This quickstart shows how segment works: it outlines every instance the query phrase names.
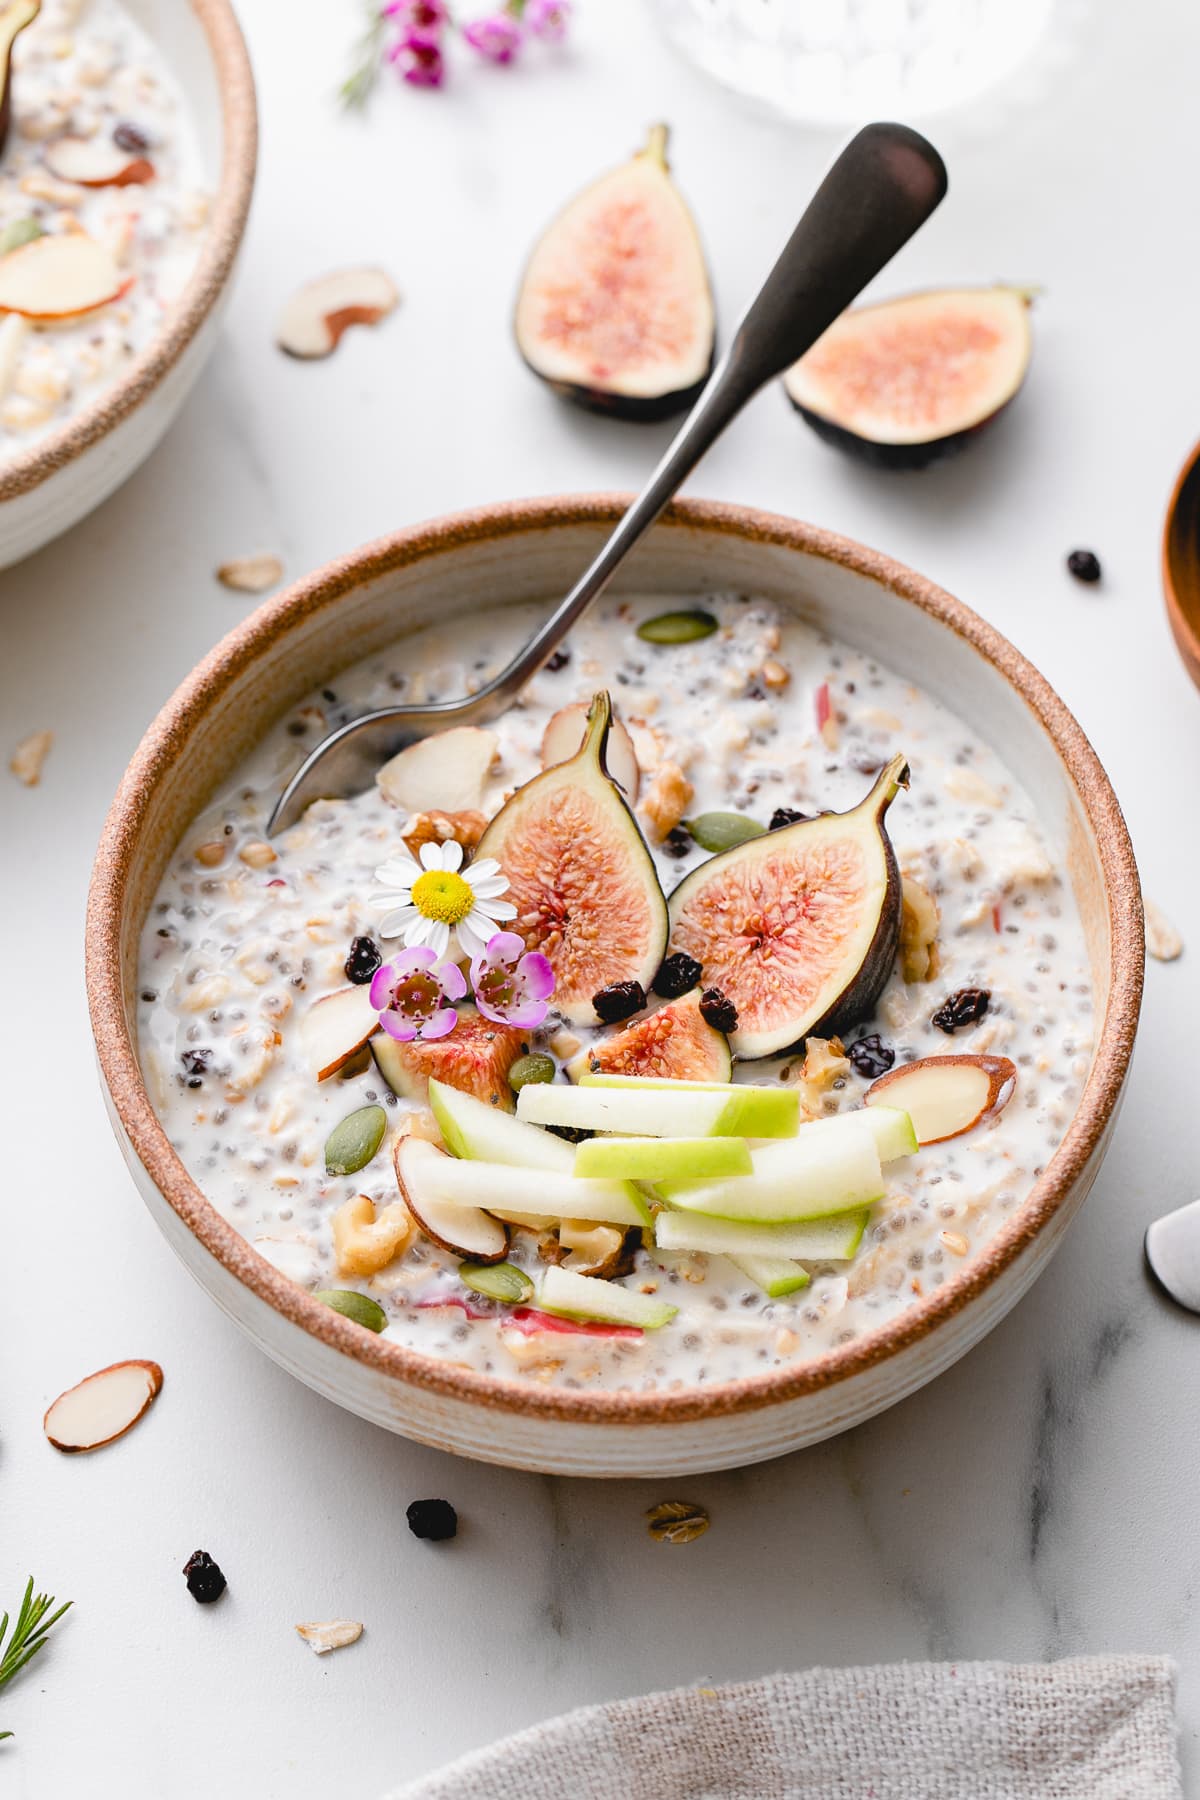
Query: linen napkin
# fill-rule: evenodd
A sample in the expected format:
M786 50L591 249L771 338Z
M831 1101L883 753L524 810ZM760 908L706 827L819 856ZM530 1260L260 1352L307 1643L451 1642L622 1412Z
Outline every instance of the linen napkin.
M595 1706L537 1725L394 1792L388 1800L1183 1800L1174 1721L1174 1667L1164 1658L1128 1655L1072 1658L1049 1664L917 1663L841 1669L816 1669L715 1688L694 1687Z

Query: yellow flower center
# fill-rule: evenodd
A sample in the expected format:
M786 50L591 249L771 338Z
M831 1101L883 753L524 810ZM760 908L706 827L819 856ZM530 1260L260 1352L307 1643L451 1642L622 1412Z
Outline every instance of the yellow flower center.
M442 922L452 927L466 919L474 904L474 895L467 881L457 872L431 869L422 874L412 885L411 894L412 903L424 917Z

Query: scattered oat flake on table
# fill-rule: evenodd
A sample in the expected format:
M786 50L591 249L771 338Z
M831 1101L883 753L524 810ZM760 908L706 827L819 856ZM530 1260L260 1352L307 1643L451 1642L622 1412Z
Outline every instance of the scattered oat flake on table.
M10 759L9 766L11 772L25 785L31 787L39 783L43 766L53 744L53 733L49 731L39 731L28 736L17 745Z
M300 359L319 359L333 353L346 329L356 324L374 325L397 308L400 296L390 277L380 268L362 267L334 271L299 288L283 307L277 327L276 343L285 353Z
M131 1429L141 1419L161 1389L164 1375L158 1363L131 1359L99 1370L59 1396L44 1415L44 1431L49 1442L62 1452L87 1452L111 1443Z
M295 1629L317 1655L322 1655L355 1642L362 1635L364 1627L361 1622L345 1620L332 1620L323 1622L310 1622L297 1624Z
M252 555L233 559L219 566L216 572L217 579L226 587L236 591L254 593L264 592L281 581L284 573L282 563L278 557L267 553L259 553Z
M1147 898L1144 903L1147 951L1157 960L1169 962L1177 959L1181 956L1184 946L1181 936L1157 906Z
M710 1520L706 1510L698 1504L681 1501L663 1501L646 1512L649 1534L657 1541L675 1544L690 1543L709 1528Z

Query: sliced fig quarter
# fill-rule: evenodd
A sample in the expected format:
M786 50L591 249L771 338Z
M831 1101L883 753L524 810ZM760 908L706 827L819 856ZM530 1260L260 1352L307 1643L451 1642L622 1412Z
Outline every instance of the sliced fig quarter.
M547 724L541 744L541 759L543 770L567 760L578 752L586 734L589 707L586 702L578 702L558 710ZM637 801L640 784L640 770L633 743L623 723L614 714L606 747L606 764L608 773L621 789L631 806Z
M728 1039L705 1021L700 1009L700 992L696 989L606 1038L599 1039L583 1050L566 1066L569 1079L577 1082L582 1075L599 1073L696 1081L728 1082L732 1070Z
M896 1068L874 1082L865 1095L867 1105L880 1104L907 1112L920 1145L939 1143L965 1133L982 1122L994 1118L1007 1105L1015 1089L1017 1069L1009 1059L995 1056L962 1054L922 1059Z
M44 1433L53 1447L67 1454L94 1450L115 1441L139 1421L163 1387L163 1372L159 1365L153 1361L131 1360L111 1365L92 1374L58 1397L44 1415Z
M398 1140L394 1160L397 1181L407 1208L425 1237L449 1252L477 1264L496 1264L506 1259L510 1235L505 1224L481 1208L449 1204L435 1193L438 1165L454 1161L427 1141L410 1136Z
M668 127L659 124L651 129L646 147L629 162L603 176L568 203L537 243L523 276L513 323L518 349L529 368L559 394L591 409L634 420L655 421L685 410L698 395L711 370L715 343L714 309L703 254L692 216L671 178L666 156Z
M554 1007L573 1023L594 1023L593 995L615 983L637 981L647 990L662 960L667 934L667 909L652 858L625 797L607 770L606 753L611 723L611 701L605 692L592 699L584 742L574 756L541 772L517 791L490 824L478 846L476 857L496 857L510 884L507 897L518 909L511 929L523 935L527 949L543 952L555 974Z
M959 450L1010 403L1024 382L1031 354L1030 293L1017 287L997 286L919 293L846 311L784 377L785 391L812 430L836 447L876 466L915 469Z
M736 1011L737 1023L728 1040L735 1056L751 1060L779 1052L814 1034L824 1037L842 1033L870 1013L891 972L897 949L901 915L901 880L884 819L890 804L909 778L907 759L899 754L888 763L863 801L847 814L824 814L761 835L708 859L676 888L670 899L671 947L700 961L704 988L716 987Z

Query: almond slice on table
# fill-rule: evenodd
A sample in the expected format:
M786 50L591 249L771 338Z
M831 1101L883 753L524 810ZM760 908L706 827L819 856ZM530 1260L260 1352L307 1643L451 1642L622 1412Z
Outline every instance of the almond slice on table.
M87 187L119 186L148 183L155 178L155 166L143 156L131 153L112 142L101 139L66 136L51 142L43 152L43 163L59 179Z
M1144 906L1147 950L1152 957L1161 961L1174 961L1182 955L1184 946L1181 936L1162 911L1150 899L1145 899Z
M268 553L258 553L233 559L219 566L216 571L217 580L230 590L253 593L264 592L282 580L284 570L280 558Z
M995 1056L962 1054L922 1059L896 1068L875 1081L865 1095L866 1103L899 1108L909 1113L919 1145L938 1143L965 1133L984 1120L994 1118L1008 1102L1015 1088L1017 1069L1009 1059Z
M586 731L589 703L581 700L556 712L546 726L541 745L541 761L543 769L568 760L580 750ZM605 755L607 772L622 790L631 806L637 802L640 783L640 769L632 739L623 723L613 715Z
M298 359L317 359L330 355L346 330L354 324L374 325L397 308L399 293L388 275L379 268L363 267L338 270L308 283L297 290L282 309L275 338L279 348Z
M323 1622L311 1622L296 1624L295 1629L317 1655L322 1655L355 1642L361 1637L364 1628L362 1623L348 1620L332 1620Z
M0 259L0 312L18 313L30 319L52 320L72 318L92 311L121 297L132 285L133 278L123 275L109 249L83 232L41 236Z
M163 1386L163 1369L153 1361L131 1360L115 1364L94 1373L58 1397L44 1415L44 1430L49 1442L62 1452L81 1452L103 1447L126 1433L140 1420Z

